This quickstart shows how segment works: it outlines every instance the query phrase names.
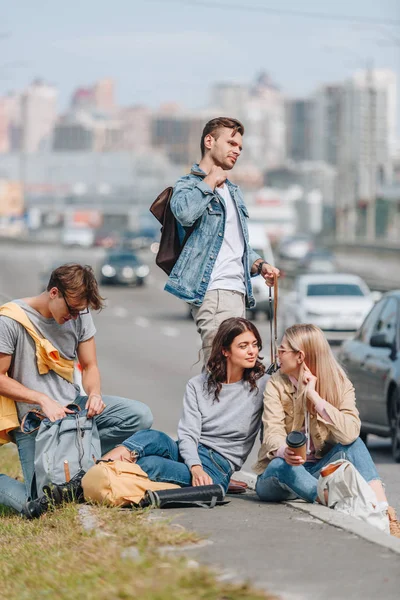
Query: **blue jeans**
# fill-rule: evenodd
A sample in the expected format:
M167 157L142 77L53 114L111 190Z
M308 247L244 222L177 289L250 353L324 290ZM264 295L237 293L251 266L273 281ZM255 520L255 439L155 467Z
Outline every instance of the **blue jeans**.
M103 402L107 405L102 413L95 418L99 433L102 453L106 453L122 442L129 435L140 429L146 429L151 427L153 419L150 409L141 402L113 396L103 396ZM0 504L4 505L20 512L31 495L31 489L34 472L35 440L37 431L30 434L23 433L19 430L15 430L13 434L17 446L23 474L24 482L18 481L4 474L0 474ZM88 396L78 396L75 401L83 409Z
M358 438L351 445L336 444L323 458L316 462L307 462L300 466L291 466L282 458L273 459L262 474L257 477L256 492L261 500L267 502L277 502L299 498L311 503L315 502L317 498L317 481L321 470L328 464L339 459L346 459L353 464L367 482L380 479L369 452L362 440Z
M127 447L130 451L135 451L138 456L137 463L147 474L150 480L172 483L182 486L192 486L191 472L184 462L179 452L179 444L163 432L152 430L138 432L123 442L123 446ZM199 443L198 452L203 469L211 478L214 484L221 484L226 492L229 484L230 477L233 471L229 462L217 452Z

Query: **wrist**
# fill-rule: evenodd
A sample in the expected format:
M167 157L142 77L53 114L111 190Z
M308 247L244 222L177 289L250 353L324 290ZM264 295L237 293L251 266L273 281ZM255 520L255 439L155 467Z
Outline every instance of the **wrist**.
M192 465L191 469L190 467L191 472L195 471L196 470L200 470L198 469L202 470L202 465L200 464L194 464L196 465Z
M260 275L261 275L264 263L265 264L267 264L266 261L262 260L261 261L260 260L256 266L257 274Z
M207 176L203 179L204 183L205 183L214 191L217 186L218 182L217 178L211 176Z
M316 391L317 390L309 390L307 394L308 399L314 403L317 402L321 399L319 395Z
M36 393L32 399L33 403L36 404L42 408L44 407L49 400L49 397L42 393Z

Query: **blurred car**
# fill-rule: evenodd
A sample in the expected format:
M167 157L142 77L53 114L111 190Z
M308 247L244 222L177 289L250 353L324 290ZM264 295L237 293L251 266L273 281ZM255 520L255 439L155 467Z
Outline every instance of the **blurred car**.
M278 245L277 250L277 266L284 271L289 273L297 268L299 262L306 257L306 255L314 249L314 241L309 235L303 234L296 234L298 235L289 236L282 239Z
M344 340L356 332L373 305L376 299L364 281L357 275L332 273L333 274L317 274L301 275L296 278L294 290L288 293L283 302L283 317L285 328L296 323L312 323L320 327L325 333L328 340Z
M102 229L96 231L94 239L94 245L98 247L102 247L108 249L116 247L120 242L120 234L118 231Z
M63 246L78 246L88 248L92 246L94 242L94 229L87 227L68 227L68 226L63 229L61 238Z
M306 273L332 273L336 271L335 256L327 249L321 248L319 249L315 249L307 253L299 262L296 270L297 274Z
M108 253L105 258L100 270L101 274L100 279L100 283L104 285L112 284L133 285L140 286L144 284L149 272L149 267L141 261L140 261L135 253L125 250L116 250Z
M159 239L159 232L151 228L148 228L137 231L125 231L122 236L121 242L124 247L134 250L138 250L150 248L153 243Z
M371 310L354 338L343 343L339 351L338 357L354 386L361 420L361 437L366 441L368 433L391 438L393 459L400 463L400 302L400 289L385 294L382 298Z

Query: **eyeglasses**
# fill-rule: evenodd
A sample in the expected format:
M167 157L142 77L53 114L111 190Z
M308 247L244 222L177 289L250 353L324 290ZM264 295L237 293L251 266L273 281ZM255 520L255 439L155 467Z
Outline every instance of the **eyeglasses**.
M278 347L277 350L278 355L286 353L291 353L295 352L294 350L282 348L283 347Z
M63 291L58 288L63 298L65 303L68 310L69 315L73 318L83 315L84 315L89 313L89 309L88 307L84 310L80 310L75 308L71 308L67 301L66 297Z

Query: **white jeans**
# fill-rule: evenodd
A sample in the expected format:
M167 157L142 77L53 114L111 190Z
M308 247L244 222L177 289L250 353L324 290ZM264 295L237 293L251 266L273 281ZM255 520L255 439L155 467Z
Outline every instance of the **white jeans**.
M211 353L212 342L221 323L226 319L233 317L245 317L245 296L241 292L230 290L211 290L206 293L203 302L200 307L193 306L191 309L192 315L195 321L196 327L201 336L204 365L206 366Z

